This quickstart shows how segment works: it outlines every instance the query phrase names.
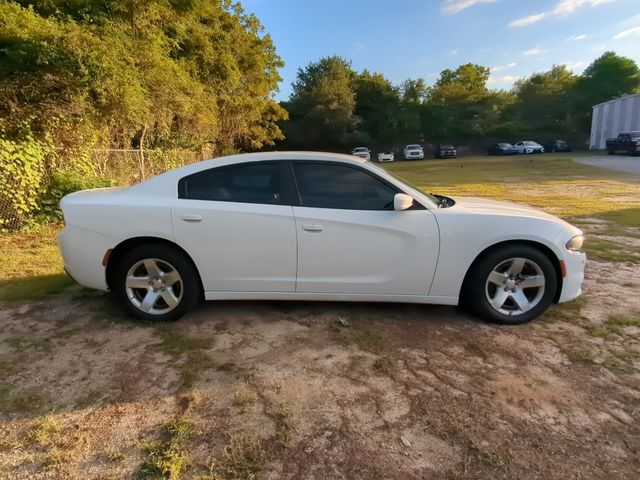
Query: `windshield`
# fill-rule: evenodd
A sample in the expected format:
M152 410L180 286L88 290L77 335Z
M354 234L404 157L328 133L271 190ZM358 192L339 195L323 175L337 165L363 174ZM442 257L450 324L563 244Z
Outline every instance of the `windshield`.
M374 170L382 174L386 174L391 176L409 188L409 190L413 190L414 192L427 197L428 199L436 205L440 205L440 200L433 195L426 192L405 179L398 176L392 172L381 167L372 162L366 162L366 164Z
M354 149L354 153L364 153L368 152L368 149L365 147L358 147Z
M408 150L419 150L421 147L418 145L409 145L405 148Z
M451 149L455 148L451 145L445 144L446 145L441 145L440 148L443 149Z

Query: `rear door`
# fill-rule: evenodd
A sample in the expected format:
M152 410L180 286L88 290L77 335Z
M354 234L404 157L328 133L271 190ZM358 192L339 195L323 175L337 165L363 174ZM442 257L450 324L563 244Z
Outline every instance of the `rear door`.
M287 162L253 162L214 168L187 176L179 181L178 197L172 209L172 222L176 241L193 259L201 275L205 291L262 292L293 292L295 288L296 268L296 233L291 201L292 192L295 192L290 166Z
M296 291L307 293L382 294L427 295L437 263L439 244L439 233L433 212L417 204L413 210L393 211L393 199L398 189L366 169L351 165L333 162L316 162L294 161L293 165L300 198L300 206L293 206L298 238L298 269Z

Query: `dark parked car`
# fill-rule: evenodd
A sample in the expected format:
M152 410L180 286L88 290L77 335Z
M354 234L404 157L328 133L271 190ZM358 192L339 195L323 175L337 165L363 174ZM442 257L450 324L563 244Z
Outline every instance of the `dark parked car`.
M633 132L620 133L617 138L611 138L607 139L606 144L607 153L610 155L614 155L618 151L623 151L630 155L635 155L640 154L640 131L631 131Z
M435 157L443 159L446 158L457 158L457 150L453 145L449 144L441 144L437 146L435 153Z
M572 148L570 144L563 140L553 140L548 142L544 145L545 151L550 152L571 152Z
M497 143L488 148L488 155L515 155L519 152L514 146L509 143Z

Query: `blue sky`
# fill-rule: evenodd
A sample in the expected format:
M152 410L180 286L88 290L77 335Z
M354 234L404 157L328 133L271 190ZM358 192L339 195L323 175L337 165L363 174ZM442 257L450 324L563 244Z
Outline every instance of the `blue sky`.
M509 88L517 78L550 68L554 64L563 63L579 74L594 59L607 49L640 61L640 0L313 0L240 0L246 11L255 13L273 38L278 53L287 65L280 71L283 78L277 98L287 99L298 68L327 55L337 54L351 60L353 68L359 71L365 68L381 73L397 84L408 78L423 78L431 85L441 70L469 62L478 63L492 68L490 83L491 88Z

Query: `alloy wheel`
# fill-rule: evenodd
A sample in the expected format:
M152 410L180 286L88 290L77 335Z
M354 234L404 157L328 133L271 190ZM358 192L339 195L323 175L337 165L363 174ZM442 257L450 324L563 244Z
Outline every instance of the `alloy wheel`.
M173 265L166 261L155 258L149 258L138 261L128 270L125 281L126 294L132 304L143 312L152 315L162 315L172 311L179 305L183 295L184 289L183 281L179 273Z
M544 294L546 281L542 268L535 262L527 258L517 257L505 260L496 265L489 274L485 284L485 292L487 300L494 310L504 315L515 316L521 315L536 307L540 302Z

